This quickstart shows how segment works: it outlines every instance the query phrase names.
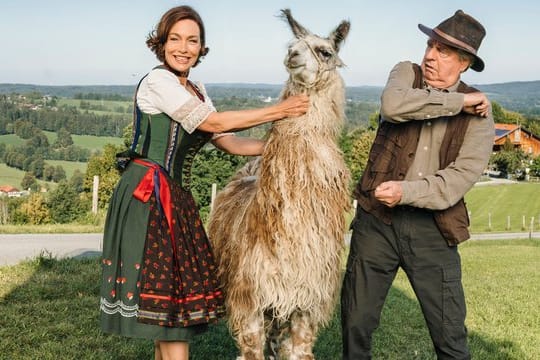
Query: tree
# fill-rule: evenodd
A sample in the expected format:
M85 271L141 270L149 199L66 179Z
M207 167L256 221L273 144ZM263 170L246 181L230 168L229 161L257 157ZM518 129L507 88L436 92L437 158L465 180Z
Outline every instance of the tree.
M205 219L209 212L209 207L211 200L211 190L213 182L217 184L218 189L223 188L228 182L230 178L238 168L245 164L248 158L246 157L230 155L213 147L208 146L202 149L195 158L192 166L191 187L195 199L200 209L201 217Z
M54 175L55 169L55 167L51 165L46 164L43 171L43 180L48 181L52 181Z
M65 181L61 181L58 185L58 187L50 192L48 201L48 205L51 217L54 222L61 223L69 223L74 221L87 212L87 209L83 206L78 193L75 188L71 186Z
M42 179L44 174L45 163L42 157L38 156L39 157L35 157L33 161L31 162L28 170L33 173L36 178Z
M66 179L66 174L64 169L61 165L57 165L55 168L54 173L52 179L53 181L58 183L59 182Z
M103 149L103 152L93 155L90 159L87 166L86 176L84 182L84 187L85 191L91 193L93 189L93 179L95 175L99 176L100 184L98 194L99 206L103 208L107 205L113 192L115 186L120 178L120 174L116 168L116 154L126 149L121 146L117 146L110 144L106 144Z
M15 123L15 134L17 135L23 139L30 139L34 134L34 129L35 131L34 125L30 122L29 121L17 120Z
M69 180L69 185L75 189L78 193L82 193L84 188L84 178L85 176L80 170L76 169L73 174L71 178Z
M57 138L54 144L53 143L53 147L58 148L65 148L74 144L73 141L71 134L64 126L57 131Z
M523 170L523 161L527 159L527 155L520 149L515 149L508 138L504 145L502 150L492 155L490 159L490 164L495 165L497 169L504 175L510 174L514 174L518 170Z
M47 205L45 200L43 194L39 193L32 193L27 199L20 207L19 210L26 218L28 223L38 225L50 223L51 219Z
M31 191L39 191L39 185L37 181L35 176L31 173L30 172L26 172L21 182L21 187L24 189L31 189Z
M351 178L353 183L357 182L362 174L367 163L369 152L375 136L375 130L369 130L359 128L347 134L343 134L340 140L340 147L344 154L345 162L351 173Z
M535 176L540 176L540 156L534 158L530 167L530 169L531 173Z

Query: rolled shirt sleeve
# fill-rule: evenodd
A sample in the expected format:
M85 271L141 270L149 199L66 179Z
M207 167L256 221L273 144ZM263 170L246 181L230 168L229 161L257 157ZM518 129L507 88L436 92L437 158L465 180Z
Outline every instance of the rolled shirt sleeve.
M459 113L462 109L464 98L463 94L455 92L445 92L434 89L427 88L419 89L411 88L414 82L415 76L411 61L405 61L397 64L391 71L386 85L381 96L381 115L384 120L392 122L404 122L412 120L423 120L445 116L451 116Z
M169 71L159 68L151 71L141 84L137 96L138 105L142 112L151 114L164 113L180 124L188 133L192 133L211 113L216 111L211 101L207 96L205 88L199 82L197 85L199 90L203 93L206 101L202 101L196 96L192 94L179 82L177 77Z

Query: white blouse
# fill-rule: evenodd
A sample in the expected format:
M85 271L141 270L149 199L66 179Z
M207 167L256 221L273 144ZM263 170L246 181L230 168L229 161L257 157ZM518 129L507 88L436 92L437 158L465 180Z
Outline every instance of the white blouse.
M196 86L203 95L206 101L202 101L196 96L192 94L181 84L176 76L171 72L164 69L158 68L153 70L142 80L137 93L137 103L140 109L144 113L153 114L165 113L182 126L186 132L191 133L204 121L206 120L210 113L215 112L216 110L206 92L204 86L200 83L196 83Z

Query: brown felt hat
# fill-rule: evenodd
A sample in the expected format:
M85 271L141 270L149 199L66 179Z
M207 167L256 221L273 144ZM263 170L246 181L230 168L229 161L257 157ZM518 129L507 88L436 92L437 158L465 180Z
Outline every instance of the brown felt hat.
M484 61L476 54L486 33L485 28L475 19L461 10L457 10L454 15L440 23L438 26L432 29L421 24L417 24L420 30L430 37L445 44L462 50L474 56L475 60L470 68L480 73L484 68Z

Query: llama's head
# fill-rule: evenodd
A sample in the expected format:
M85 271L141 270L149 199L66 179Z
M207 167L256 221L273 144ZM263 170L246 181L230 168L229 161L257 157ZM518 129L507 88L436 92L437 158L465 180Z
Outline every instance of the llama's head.
M344 65L338 54L341 44L348 34L350 27L350 21L342 21L337 27L327 38L320 37L312 33L301 25L293 18L289 9L281 9L282 17L288 21L295 38L290 44L284 63L290 75L291 80L298 85L308 88L324 86L327 80L331 78L330 74L338 68Z

